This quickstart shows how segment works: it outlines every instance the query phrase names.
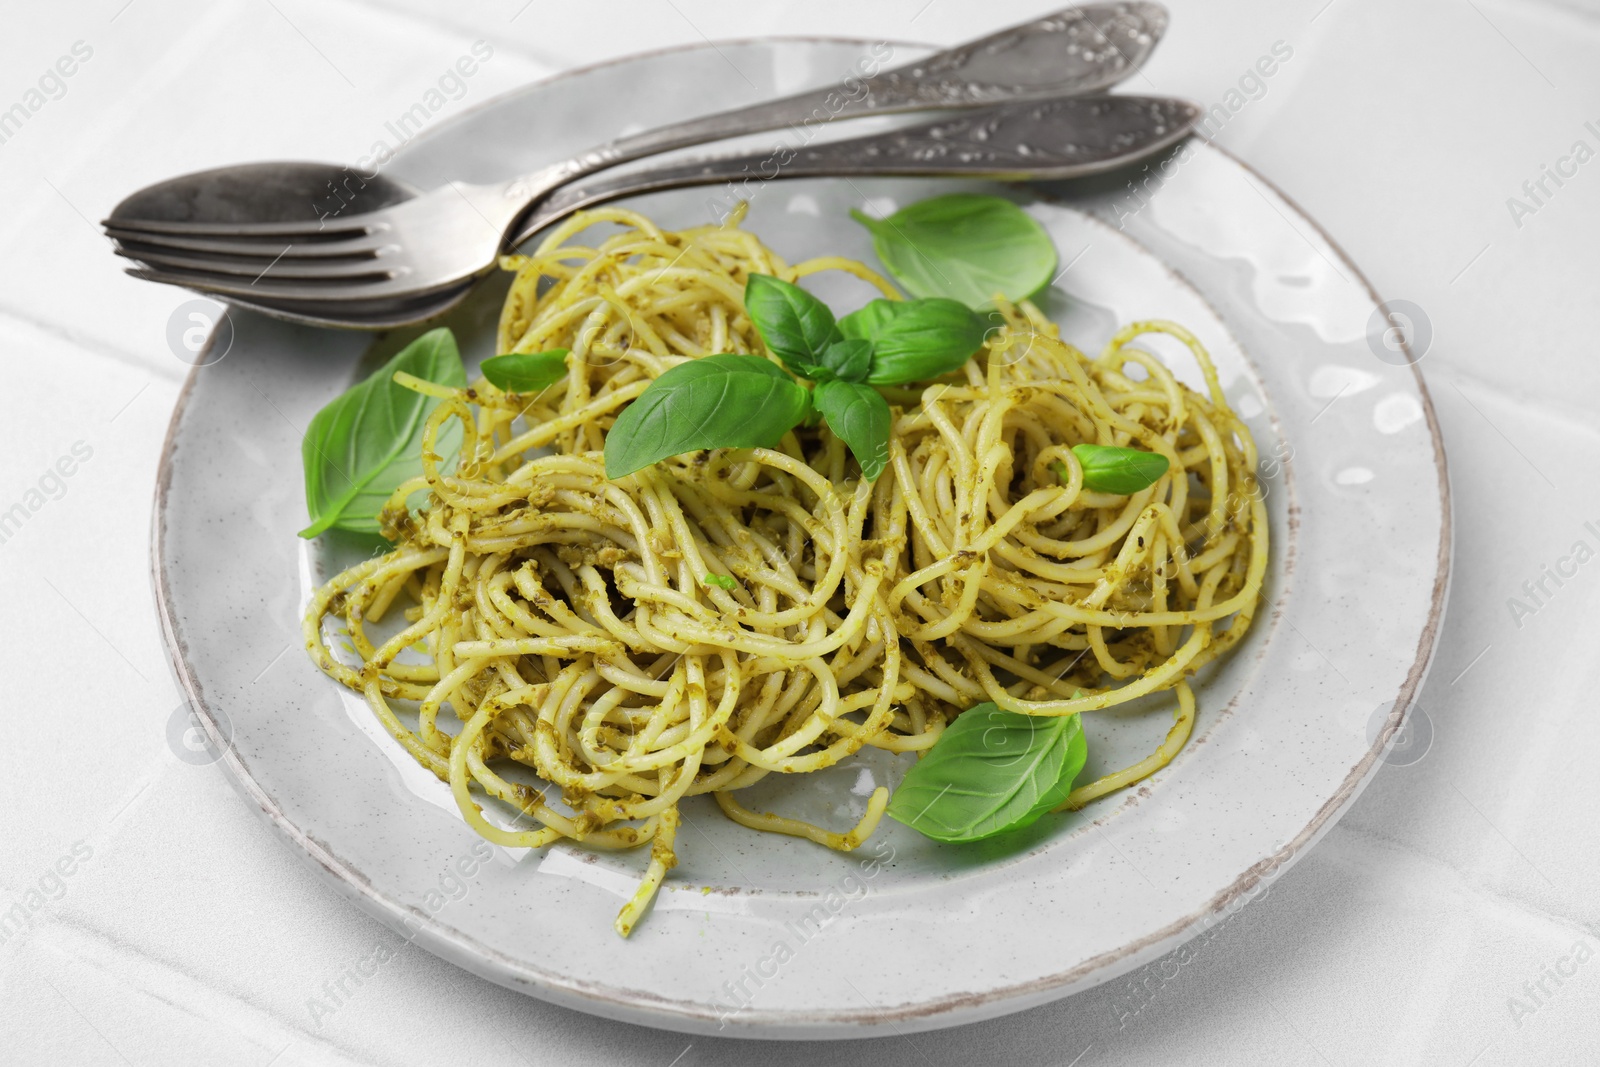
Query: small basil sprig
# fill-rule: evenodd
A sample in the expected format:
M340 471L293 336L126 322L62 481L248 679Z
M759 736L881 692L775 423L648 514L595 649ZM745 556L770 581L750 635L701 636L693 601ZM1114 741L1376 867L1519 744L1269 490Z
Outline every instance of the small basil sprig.
M1002 710L992 703L983 703L958 715L927 754L912 766L889 801L886 814L930 837L945 842L972 842L1025 827L1064 801L1086 760L1088 746L1077 715L1055 717L1029 716Z
M514 353L495 356L485 360L479 369L486 379L498 388L509 393L536 393L561 380L567 373L566 360L568 349L556 349L538 353Z
M804 365L801 370L804 376L820 382L837 379L849 382L859 382L867 377L873 358L873 348L870 342L858 339L842 339L829 344L822 352L817 363Z
M881 220L854 210L850 214L871 232L876 253L892 275L915 297L950 297L974 309L990 304L997 292L1014 301L1026 298L1053 280L1058 260L1055 246L1041 225L1009 200L989 195L958 193L916 202Z
M466 386L465 373L453 333L441 327L419 337L372 374L330 402L314 416L301 443L307 508L312 521L299 535L309 539L331 528L374 534L381 532L377 515L393 491L405 481L422 473L421 442L426 418L441 401L395 384L393 375L402 371L421 379L457 388ZM459 448L461 428L453 419L443 426L435 444L441 455L451 455Z
M714 586L729 592L735 591L738 587L738 581L730 576L708 573L703 577L703 582L707 585Z
M1083 487L1093 491L1124 495L1130 495L1149 487L1165 474L1169 466L1169 460L1161 454L1126 447L1091 444L1077 444L1071 449L1083 469Z
M873 386L902 384L934 378L958 368L984 344L985 320L953 300L875 301L837 323L825 304L798 286L767 275L751 275L745 291L745 309L767 347L793 374L816 384L808 390L762 356L718 354L681 364L661 375L620 414L606 438L605 453L607 476L616 479L672 455L708 448L770 446L800 422L819 416L854 455L867 481L875 480L886 466L892 416L888 404Z

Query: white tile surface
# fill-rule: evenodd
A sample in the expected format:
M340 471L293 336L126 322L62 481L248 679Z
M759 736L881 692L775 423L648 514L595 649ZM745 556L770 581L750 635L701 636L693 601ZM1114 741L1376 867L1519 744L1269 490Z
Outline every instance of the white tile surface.
M496 48L459 107L556 70L673 43L786 31L950 41L1048 9L1048 3L899 0L735 4L719 0L379 2L103 0L11 10L0 43L0 107L80 40L94 55L0 152L0 349L6 384L0 507L22 498L79 441L93 453L0 549L5 662L16 682L3 709L9 771L0 781L0 910L43 893L32 927L0 944L6 1062L97 1064L742 1064L1155 1064L1592 1064L1600 1061L1600 856L1595 840L1600 562L1582 569L1531 615L1515 620L1507 603L1600 519L1600 363L1593 352L1600 276L1600 158L1587 164L1517 225L1506 203L1581 138L1600 148L1600 10L1593 3L1492 0L1171 0L1175 24L1139 86L1214 103L1278 40L1294 54L1218 137L1307 208L1389 296L1417 301L1436 331L1426 369L1450 449L1458 522L1455 588L1434 674L1421 698L1435 737L1420 763L1385 768L1342 823L1264 898L1200 942L1128 979L1023 1015L940 1034L848 1044L752 1046L659 1033L554 1009L484 982L409 948L333 1015L314 1019L307 998L394 935L354 910L293 859L212 769L180 763L165 742L176 697L154 621L145 563L150 493L161 437L185 367L166 349L166 320L183 296L126 278L92 223L130 189L176 172L254 157L352 158L474 39ZM51 873L77 847L88 855L64 878Z

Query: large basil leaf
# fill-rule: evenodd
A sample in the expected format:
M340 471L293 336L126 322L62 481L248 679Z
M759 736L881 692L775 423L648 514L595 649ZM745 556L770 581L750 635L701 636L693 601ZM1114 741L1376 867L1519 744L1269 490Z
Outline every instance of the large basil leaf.
M561 380L567 373L566 359L569 349L556 349L538 353L514 353L495 356L484 361L479 369L484 377L498 388L509 393L536 393Z
M1130 496L1152 485L1167 471L1170 462L1161 454L1126 447L1091 444L1079 444L1071 448L1083 470L1083 486L1089 490Z
M872 341L886 325L909 308L913 302L878 298L838 320L838 327L843 337Z
M872 365L866 380L872 384L895 385L933 379L959 368L983 345L987 327L986 319L958 301L943 297L904 301L875 300L840 321L840 329L847 338L861 338L871 342L873 351Z
M1024 827L1063 802L1086 759L1087 745L1078 716L1047 717L1020 715L985 702L958 715L928 753L909 770L890 800L886 814L930 837L947 842L975 841Z
M393 377L398 370L446 386L465 387L465 373L453 333L441 327L419 337L371 375L322 408L313 419L302 441L306 502L312 522L299 535L308 539L332 528L375 534L380 532L377 515L392 491L405 481L422 473L420 454L425 419L441 401L395 384ZM459 448L462 427L452 419L443 427L436 443L440 455L449 456Z
M853 209L852 216L872 233L877 255L895 278L915 297L949 297L975 309L990 304L997 292L1014 301L1028 297L1052 280L1057 264L1057 252L1045 229L1012 202L996 196L957 193L917 202L884 219L875 219Z
M697 450L730 447L771 447L806 415L811 400L808 391L761 355L717 354L682 363L664 373L622 411L607 436L604 451L607 476L618 479L667 457Z
M745 292L746 311L769 350L794 371L808 365L821 365L823 353L832 342L841 338L832 313L824 303L802 288L769 275L753 274L748 279Z
M863 475L868 481L876 480L887 464L892 414L885 399L870 386L841 380L819 382L813 392L813 402L832 432L847 445L861 467Z

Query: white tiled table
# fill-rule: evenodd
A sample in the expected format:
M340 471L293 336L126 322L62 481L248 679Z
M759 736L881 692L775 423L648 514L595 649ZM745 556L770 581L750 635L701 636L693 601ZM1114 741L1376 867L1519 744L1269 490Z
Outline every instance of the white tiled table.
M411 947L333 1015L314 1020L306 1001L389 935L296 862L213 768L181 763L165 738L177 697L157 632L146 566L150 492L163 431L185 369L164 338L179 292L127 279L93 224L126 191L174 173L251 158L354 159L476 39L495 49L452 110L570 66L703 37L817 33L949 42L1050 8L1021 0L816 0L738 4L709 0L530 1L96 0L92 3L9 5L0 42L0 105L40 103L0 147L1 511L23 501L30 515L0 543L7 769L0 781L0 910L38 906L0 945L0 1061L31 1064L678 1064L1123 1064L1600 1064L1600 721L1600 563L1587 563L1534 606L1522 589L1600 528L1600 158L1531 199L1523 189L1583 142L1600 151L1600 8L1575 0L1170 0L1175 22L1140 87L1217 103L1277 41L1293 54L1217 136L1307 208L1388 296L1420 304L1435 332L1423 363L1448 443L1458 518L1454 592L1433 673L1421 699L1435 736L1425 759L1384 769L1347 817L1262 900L1179 957L1054 1006L960 1030L858 1043L760 1046L657 1032L577 1015L504 991ZM75 72L33 100L25 94L64 55Z

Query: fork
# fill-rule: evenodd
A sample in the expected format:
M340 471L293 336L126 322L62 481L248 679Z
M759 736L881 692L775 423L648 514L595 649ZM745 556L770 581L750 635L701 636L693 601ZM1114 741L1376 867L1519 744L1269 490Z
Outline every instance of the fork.
M534 229L553 220L538 204L571 182L609 167L680 148L813 119L900 113L913 110L981 107L994 101L1023 100L1100 90L1130 74L1147 55L1167 23L1165 9L1152 2L1116 2L1071 8L863 79L847 96L834 86L685 122L614 142L508 182L481 185L456 182L378 211L315 221L248 224L168 221L114 215L102 223L122 255L149 265L128 271L136 276L227 295L291 304L399 302L452 289L490 270L500 252ZM811 171L785 166L786 175L818 174L819 146L801 151L813 159ZM871 138L844 143L870 148ZM689 184L680 163L677 184ZM763 158L743 160L759 168Z
M1013 180L1067 179L1103 172L1174 145L1191 131L1200 113L1193 104L1169 98L1116 95L1068 97L1043 101L1020 101L963 113L957 117L799 149L777 176L785 178L878 176L955 177ZM303 311L340 302L368 303L447 293L480 272L465 266L433 290L421 291L392 276L368 281L360 264L344 267L332 256L295 263L283 277L250 279L260 268L258 260L219 253L206 257L139 252L139 257L160 263L160 269L131 269L135 276L260 303L279 303ZM759 153L660 164L557 189L521 218L514 243L575 212L617 198L679 187L710 184L745 175L764 157ZM387 230L363 228L318 248L376 248L390 236ZM339 318L331 308L324 309L333 322Z

